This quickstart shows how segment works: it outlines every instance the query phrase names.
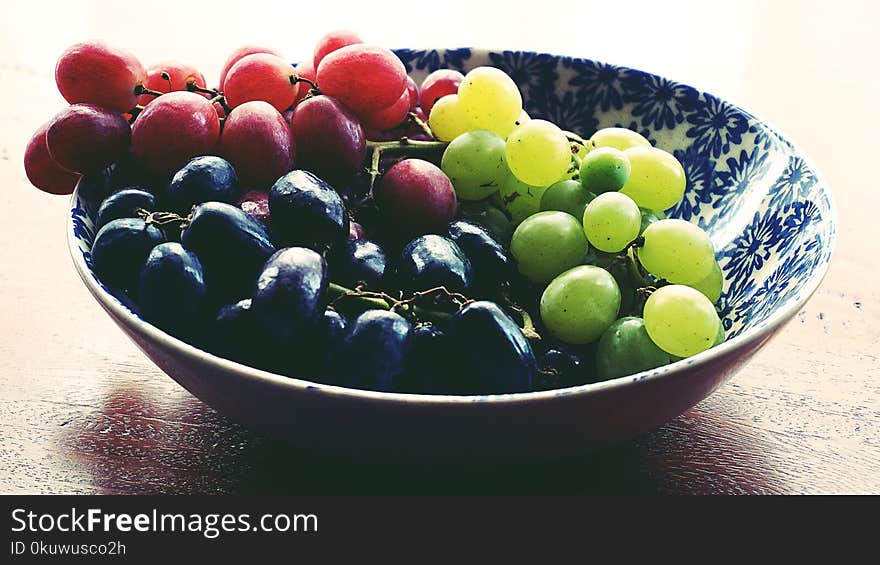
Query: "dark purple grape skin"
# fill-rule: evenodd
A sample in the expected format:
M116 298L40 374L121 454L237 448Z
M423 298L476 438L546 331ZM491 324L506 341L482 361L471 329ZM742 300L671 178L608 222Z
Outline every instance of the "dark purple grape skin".
M271 339L279 344L292 344L295 340L305 338L308 332L323 312L326 291L329 282L326 262L321 255L310 249L299 247L281 249L268 259L258 277L252 294L253 303L252 308L256 321Z
M387 267L387 258L382 248L374 242L364 239L354 239L337 248L330 260L331 278L338 284L351 288L355 287L362 283L369 289L374 290L382 288Z
M350 218L342 198L330 185L309 171L295 170L280 178L271 188L269 198L269 205L275 239L280 246L301 246L323 251L337 245L341 245L348 240Z
M363 128L357 118L344 106L334 98L324 95L309 98L299 103L294 109L290 127L297 149L294 165L299 169L309 170L335 187L340 188L347 186L362 169L366 152L366 139Z
M195 254L176 242L167 242L155 246L149 254L140 274L138 297L141 315L145 319L165 331L183 339L191 338L201 325L200 312L207 290L201 264Z
M430 234L414 239L403 248L397 267L397 281L401 288L408 291L422 291L437 287L444 287L451 292L467 293L472 284L472 266L465 254L452 240L438 235Z
M422 394L444 394L453 393L452 389L443 386L448 377L446 367L452 352L448 351L447 346L448 340L444 331L433 323L425 323L417 326L411 331L408 349L406 353L406 371L399 381L397 387L398 392Z
M316 324L312 339L305 340L305 350L302 358L309 359L310 374L305 376L320 382L331 382L336 372L335 368L338 364L339 357L348 322L345 317L332 308L327 308Z
M195 252L202 264L211 302L218 305L229 304L250 296L254 284L265 262L276 250L264 226L252 217L233 205L217 202L208 202L199 205L193 210L189 223L183 230L181 240L185 247Z
M538 367L532 347L520 328L497 304L487 301L477 301L468 304L452 317L448 325L449 345L452 351L456 351L449 374L455 378L453 386L457 394L502 394L531 391Z
M83 174L101 171L124 156L131 146L131 128L128 122L121 114L90 104L74 104L59 112L46 132L46 143L50 154L55 162L65 169Z
M174 174L168 186L168 201L176 211L184 215L189 213L194 205L210 201L230 203L235 203L240 191L238 177L235 170L229 162L222 158L215 156L200 156L191 160Z
M547 390L567 387L579 384L579 373L581 373L581 359L579 355L561 348L556 347L549 349L540 356L539 361L540 372L535 381L535 390Z
M216 354L224 358L257 367L259 359L263 356L263 348L265 341L254 321L252 310L252 300L249 298L220 308L210 329L211 337L210 349Z
M481 289L488 290L496 289L510 280L513 269L511 259L504 247L495 240L486 229L478 224L465 220L457 220L447 224L446 231L450 239L455 242L468 258L473 268L475 282Z
M383 310L368 310L357 317L349 324L344 338L340 355L341 360L340 375L341 384L353 388L389 392L397 390L399 381L405 370L405 360L411 329L410 323L398 314Z
M140 271L153 247L165 241L163 232L153 224L148 225L142 218L121 218L109 222L98 231L91 250L92 267L99 280L109 287L115 287L125 290L136 290Z
M158 195L164 192L168 180L149 171L132 153L128 152L116 162L109 174L107 183L109 191L113 192L128 188L138 188Z
M156 199L151 193L141 189L129 188L113 193L102 202L98 210L96 221L96 230L113 220L123 218L135 218L139 217L137 212L140 208L150 212L157 211Z

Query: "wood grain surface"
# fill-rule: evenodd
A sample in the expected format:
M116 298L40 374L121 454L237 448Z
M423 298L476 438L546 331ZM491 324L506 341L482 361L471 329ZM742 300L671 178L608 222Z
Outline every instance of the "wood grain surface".
M65 245L66 198L42 194L28 184L21 165L24 146L33 130L62 106L51 77L55 58L63 47L81 38L98 35L111 18L87 2L70 2L69 10L84 10L80 17L54 23L57 34L41 49L29 33L40 6L17 7L0 55L0 290L0 493L638 493L713 494L880 493L880 303L877 228L880 200L876 177L880 81L873 69L880 46L870 21L878 22L877 9L867 2L850 4L797 2L752 3L750 16L736 20L748 30L726 29L732 44L719 47L718 58L738 62L736 74L660 46L664 69L640 66L694 83L729 86L729 97L779 126L814 159L832 187L840 210L840 240L831 269L822 287L791 323L732 381L678 419L634 441L569 460L513 467L455 468L387 467L316 458L234 424L190 395L148 361L100 310L75 273ZM169 46L147 41L143 30L130 33L142 61L166 57ZM175 49L207 56L204 41L168 33ZM215 72L232 45L245 42L232 31L221 52L203 66ZM586 44L565 46L571 54L597 56ZM695 18L694 26L710 26L716 16L709 14ZM264 42L285 37L281 28L273 27ZM617 60L606 48L601 59L638 65L639 61ZM497 32L481 44L512 39ZM644 51L655 45L645 37Z

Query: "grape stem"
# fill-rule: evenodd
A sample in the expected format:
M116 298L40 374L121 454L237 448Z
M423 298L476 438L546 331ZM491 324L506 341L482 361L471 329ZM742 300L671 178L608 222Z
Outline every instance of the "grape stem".
M418 127L428 136L433 140L437 140L433 133L428 124L423 120L419 116L413 112L408 112L408 119Z
M200 87L193 81L188 81L186 85L187 91L192 92L207 94L211 95L212 98L222 94L218 91L213 89L209 89Z
M417 320L447 321L452 315L448 313L432 310L418 306L415 302L428 296L435 296L441 292L451 296L459 297L469 302L467 298L455 293L451 293L444 287L439 287L426 291L415 293L408 299L397 299L385 293L366 291L361 286L353 290L331 282L328 287L328 294L332 299L329 306L334 306L344 300L349 301L362 310L378 309L389 311L395 311L399 308Z
M373 190L376 181L380 175L379 166L382 155L393 156L403 155L408 157L429 156L442 151L448 146L448 142L436 141L424 141L412 140L407 137L403 137L398 140L385 142L366 141L366 146L371 155L370 166L367 171L370 177L369 190L363 201L372 200Z
M290 81L291 85L295 85L299 83L305 83L309 85L310 89L309 94L312 96L320 95L321 93L316 82L313 81L295 74L290 76Z
M151 90L147 88L140 84L139 84L134 87L134 94L139 96L142 95L148 95L156 97L163 95L164 93L162 92Z

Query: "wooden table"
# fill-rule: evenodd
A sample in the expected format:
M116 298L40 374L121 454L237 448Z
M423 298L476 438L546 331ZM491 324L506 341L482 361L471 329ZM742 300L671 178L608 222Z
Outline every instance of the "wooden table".
M441 470L360 466L305 457L276 440L250 432L203 405L158 370L117 329L79 282L67 253L64 229L68 199L41 194L28 185L21 166L22 150L31 132L61 106L50 75L55 58L65 45L96 34L132 48L148 63L178 50L207 58L206 42L168 30L168 42L154 41L160 9L144 10L137 26L113 26L114 15L71 1L39 39L29 36L39 8L29 5L16 7L0 56L0 82L4 85L0 110L0 284L0 384L0 493L487 493L880 493L880 303L877 229L880 205L876 178L880 81L873 69L880 47L872 26L877 10L864 1L848 6L802 3L734 4L752 10L721 31L712 14L690 15L689 28L706 41L724 30L729 40L717 45L715 56L727 66L710 64L705 53L685 50L671 22L670 42L646 40L639 49L615 53L612 30L597 30L592 44L551 44L552 29L514 44L516 34L481 36L483 43L562 50L646 68L717 91L780 126L814 158L832 186L840 209L840 244L825 283L794 321L726 386L676 420L637 440L568 461L514 468ZM249 39L232 31L212 53L213 77L227 50ZM402 34L387 27L368 27L378 41L386 30L389 44L402 44ZM326 25L296 44L302 53ZM647 14L632 33L654 29ZM272 28L266 43L286 37L282 28ZM241 28L253 31L254 22L245 17Z

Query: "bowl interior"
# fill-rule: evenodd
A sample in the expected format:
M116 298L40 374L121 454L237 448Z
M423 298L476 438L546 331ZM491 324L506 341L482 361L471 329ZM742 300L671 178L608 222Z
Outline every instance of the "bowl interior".
M591 60L515 51L490 51L467 49L396 50L416 83L436 68L452 68L465 72L482 64L503 68L518 84L523 94L525 110L534 118L545 118L586 138L601 127L622 126L639 131L655 145L673 153L682 163L689 179L684 200L666 215L695 222L709 232L725 277L720 309L728 339L763 327L784 317L780 312L799 307L815 289L828 267L836 234L834 206L827 187L801 153L769 125L744 110L707 93L652 74ZM87 265L91 266L89 250L95 234L94 223L96 211L107 190L102 175L97 175L82 180L72 203L72 241Z

